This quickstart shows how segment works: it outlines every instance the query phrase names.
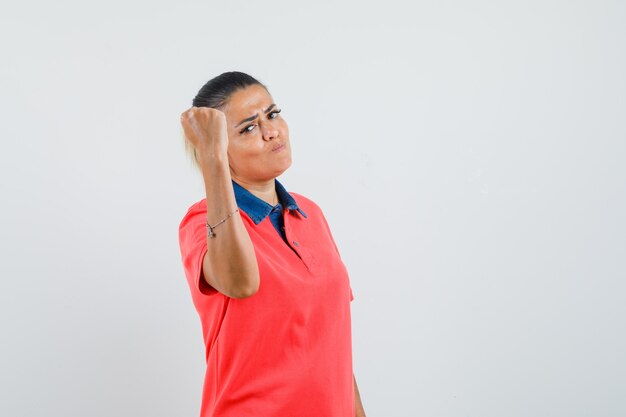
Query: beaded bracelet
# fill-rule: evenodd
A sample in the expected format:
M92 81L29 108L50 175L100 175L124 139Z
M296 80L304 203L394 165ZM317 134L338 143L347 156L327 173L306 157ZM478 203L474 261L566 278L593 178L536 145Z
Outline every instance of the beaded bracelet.
M213 229L219 225L224 222L234 214L240 210L238 209L237 209L234 211L225 218L213 226L209 225L208 220L208 218L206 222L206 226L208 229L208 235L207 233L208 238L214 238L216 235L213 230Z

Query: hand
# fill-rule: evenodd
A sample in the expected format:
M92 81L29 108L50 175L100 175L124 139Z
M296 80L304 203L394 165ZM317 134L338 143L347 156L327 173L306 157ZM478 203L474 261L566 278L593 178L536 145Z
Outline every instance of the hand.
M211 158L218 157L227 160L228 138L226 116L222 111L207 107L195 107L193 106L181 114L181 123L186 137L196 150L198 158L201 163L204 158Z

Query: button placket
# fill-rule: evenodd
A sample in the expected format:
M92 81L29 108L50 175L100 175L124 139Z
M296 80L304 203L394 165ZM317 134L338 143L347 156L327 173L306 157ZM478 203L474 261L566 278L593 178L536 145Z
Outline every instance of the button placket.
M290 226L290 212L286 209L284 212L284 227L285 235L289 243L292 248L296 253L309 271L311 268L311 257L309 253L302 247L297 237L292 234Z

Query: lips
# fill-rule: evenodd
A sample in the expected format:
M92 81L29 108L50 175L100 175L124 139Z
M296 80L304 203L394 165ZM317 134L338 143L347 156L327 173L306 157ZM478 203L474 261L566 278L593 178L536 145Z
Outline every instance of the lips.
M278 151L284 148L285 146L285 145L283 142L282 144L276 145L276 146L272 148L272 152Z

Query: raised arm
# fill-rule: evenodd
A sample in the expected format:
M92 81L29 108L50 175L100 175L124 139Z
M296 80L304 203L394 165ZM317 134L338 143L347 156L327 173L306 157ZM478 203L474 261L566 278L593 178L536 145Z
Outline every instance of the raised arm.
M196 149L204 180L206 194L207 220L210 225L214 226L237 209L227 156L228 140L225 114L221 111L205 107L192 107L181 114L181 122L186 136ZM255 294L259 287L260 281L258 267L253 245L240 215L236 213L215 228L215 237L207 238L207 251L203 259L203 279L216 290L232 298L244 298Z

